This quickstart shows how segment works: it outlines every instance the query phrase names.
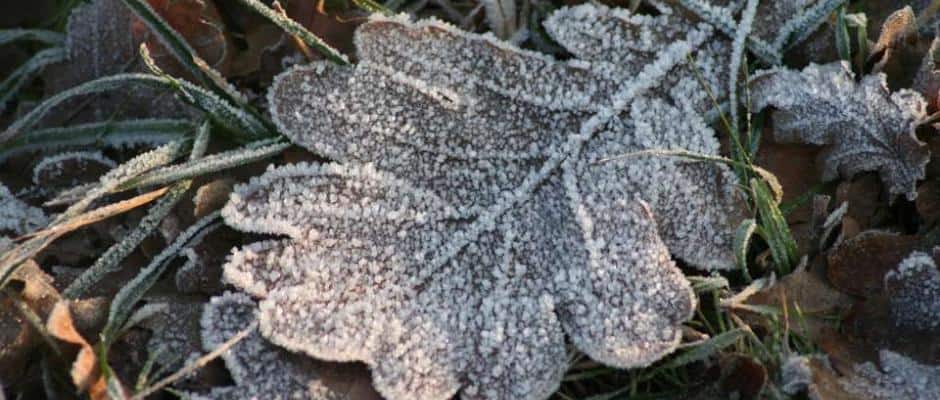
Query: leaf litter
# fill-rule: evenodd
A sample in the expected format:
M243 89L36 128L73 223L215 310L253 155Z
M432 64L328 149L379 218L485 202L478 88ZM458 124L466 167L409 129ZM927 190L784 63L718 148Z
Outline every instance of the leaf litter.
M131 270L106 285L112 296L155 253L165 276L134 279L159 295L123 295L109 308L131 311L127 328L104 327L106 352L63 363L87 365L95 397L148 396L171 384L197 398L285 397L362 399L387 398L525 398L611 396L673 390L702 397L808 395L812 398L935 398L937 280L931 203L937 174L929 163L937 116L933 56L923 3L896 13L885 24L874 8L868 23L883 27L880 37L862 41L865 7L850 5L845 23L840 1L737 1L672 0L635 2L630 10L580 4L549 12L530 2L493 2L475 11L441 1L442 11L420 11L422 16L486 15L457 21L463 30L430 18L374 16L345 7L289 1L286 14L333 43L356 43L353 67L317 62L288 69L266 88L269 77L313 54L283 40L275 52L276 27L232 5L214 1L148 2L218 75L234 78L243 114L261 119L222 126L261 129L267 116L296 147L283 153L279 161L307 161L276 167L233 187L258 170L246 168L234 178L197 172L195 188L124 261ZM132 130L103 143L80 136L62 147L58 131L40 132L50 147L23 141L50 156L23 167L30 177L3 179L10 216L25 216L6 226L7 248L61 217L62 207L38 204L49 194L70 187L58 204L105 205L123 196L101 196L132 175L111 171L139 149L110 143L166 144L170 135L132 128L167 120L116 121ZM136 57L143 41L164 73L198 81L161 39L124 7L135 2L97 0L75 9L65 49L69 59L44 74L47 93L117 72L148 71ZM804 266L789 273L769 251L775 239L747 181L754 152L783 178L785 221L808 229ZM141 91L92 98L44 121L42 127L88 121L76 133L99 129L119 111L123 118L196 115L177 104L170 92L156 97ZM71 271L106 249L91 235L83 255L69 255L54 244L38 255L34 270ZM212 214L226 202L224 220L245 234L213 228L165 250L196 219ZM22 374L47 374L64 364L38 352L49 340L21 347ZM16 332L47 318L48 310L15 300L21 280L3 289L23 317L1 333ZM66 230L87 226L111 240L122 237L119 225L90 215ZM64 337L87 348L102 330L101 324ZM807 162L799 168L785 166L784 141L797 158L818 159L821 175ZM558 60L523 48L548 49L549 38L569 54ZM157 189L144 200L104 211L122 212L168 194ZM770 287L746 286L754 278L764 282L774 268L781 276ZM55 286L64 288L77 274L55 273ZM850 64L834 62L835 48L850 50ZM5 148L6 164L18 169L23 158ZM178 179L159 171L147 181L171 183ZM24 381L4 390L16 394L35 384ZM213 146L229 146L213 127ZM145 214L132 212L122 218L131 225ZM920 71L897 67L913 58ZM676 370L690 381L666 380ZM788 214L810 199L802 214ZM129 21L108 27L98 20Z

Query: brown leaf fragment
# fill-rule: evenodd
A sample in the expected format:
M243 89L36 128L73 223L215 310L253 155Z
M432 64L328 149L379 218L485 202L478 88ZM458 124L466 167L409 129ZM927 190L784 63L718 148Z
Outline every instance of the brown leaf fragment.
M81 348L72 365L71 374L73 382L80 392L87 392L93 400L109 400L107 393L107 384L100 370L98 360L93 348L88 342L75 328L67 302L57 302L47 320L47 328L53 336L65 342L77 345Z
M901 235L889 232L872 230L864 232L851 239L845 241L831 251L827 258L828 263L827 276L832 285L841 291L856 296L869 297L881 292L885 273L896 267L901 260L919 247L919 238L912 235Z
M198 219L214 211L221 209L228 200L228 196L232 191L235 181L229 178L217 179L199 187L193 200L195 206L194 213L194 217Z
M741 354L731 354L720 357L719 364L722 371L723 379L721 383L721 390L730 395L737 394L740 398L749 399L756 398L763 390L767 382L768 374L767 370L760 362L749 356Z
M820 338L827 329L833 326L833 317L841 315L851 307L853 300L848 296L838 291L827 282L817 261L813 268L801 268L782 278L773 286L755 294L748 299L747 304L775 306L782 309L786 306L788 319L786 322L790 329L801 335L811 338Z
M220 14L213 1L203 0L146 0L151 6L172 28L176 30L206 63L224 75L227 75L230 58L230 54L225 27ZM178 62L157 37L149 32L148 28L139 20L134 20L134 29L136 36L146 37L146 42L151 51L151 55L161 68L175 76L182 76L193 79Z
M901 46L906 39L911 35L916 33L916 17L912 7L907 6L894 12L886 18L882 26L878 40L872 48L868 63L874 63L873 72L880 72L891 58L896 49Z
M25 370L34 349L42 343L41 337L23 316L18 311L13 299L0 293L0 381L7 382L17 382L19 377ZM59 297L58 292L51 284L52 278L44 272L40 268L34 261L28 259L13 275L8 290L16 289L18 300L40 317L46 317Z

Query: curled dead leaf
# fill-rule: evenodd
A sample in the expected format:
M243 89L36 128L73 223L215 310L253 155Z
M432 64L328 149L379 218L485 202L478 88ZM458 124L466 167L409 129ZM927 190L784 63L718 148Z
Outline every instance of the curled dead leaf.
M72 365L71 374L73 382L80 392L87 392L93 400L109 400L107 393L107 384L100 370L98 360L93 348L88 342L76 329L67 302L59 301L54 307L47 320L47 328L52 335L62 341L73 344L78 345L80 349Z
M868 297L878 294L882 289L884 275L919 246L919 237L911 235L903 235L882 231L865 231L851 239L845 241L831 251L828 257L827 277L833 286L841 291L855 296Z

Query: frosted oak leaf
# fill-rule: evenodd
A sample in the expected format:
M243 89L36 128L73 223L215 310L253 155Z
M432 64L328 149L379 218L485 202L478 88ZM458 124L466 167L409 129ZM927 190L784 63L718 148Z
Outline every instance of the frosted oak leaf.
M679 325L692 315L696 298L669 253L703 269L732 267L731 235L744 212L733 176L724 166L657 157L637 157L602 163L597 160L646 149L679 149L716 155L718 140L688 99L703 95L693 77L670 89L662 86L668 74L684 70L714 34L709 25L669 25L666 16L640 16L587 4L557 12L547 27L559 42L574 49L578 37L603 38L609 62L578 60L562 62L499 42L491 36L468 34L441 22L375 17L357 30L356 41L360 61L354 68L318 63L289 70L277 79L269 95L273 118L292 141L342 164L281 166L236 188L222 215L236 229L288 236L251 244L235 251L224 268L225 280L261 299L259 310L260 330L268 341L325 360L366 362L371 368L375 388L389 399L447 399L459 392L463 399L544 399L557 388L567 365L565 337L595 360L618 367L644 367L674 350L680 339ZM624 40L614 32L631 32L646 43ZM608 75L615 61L632 74ZM569 23L590 14L597 24Z
M775 138L782 142L796 142L827 146L821 156L824 163L823 179L829 181L841 176L848 177L863 171L877 171L892 197L903 194L911 201L916 197L916 182L924 177L924 169L930 157L926 144L917 139L915 129L926 117L926 103L918 93L906 89L891 93L887 88L884 74L869 75L856 82L848 64L839 62L823 65L812 64L801 71L779 68L760 72L754 75L749 83L752 93L752 108L756 111L771 106L776 109L773 115Z

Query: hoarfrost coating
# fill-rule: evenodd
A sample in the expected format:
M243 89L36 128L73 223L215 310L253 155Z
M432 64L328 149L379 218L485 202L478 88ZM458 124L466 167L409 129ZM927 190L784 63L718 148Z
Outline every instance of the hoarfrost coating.
M751 105L755 112L770 106L776 107L773 117L775 138L782 142L796 142L828 146L821 156L824 163L823 179L827 181L842 177L850 177L862 171L877 171L892 197L903 194L911 201L917 196L916 181L924 178L929 155L926 144L917 139L915 132L917 125L927 117L926 103L919 93L905 89L892 93L888 91L885 74L866 75L857 83L848 64L843 62L822 65L812 64L800 71L778 68L759 72L752 77L749 84L752 92Z
M561 9L546 21L546 30L579 58L564 62L510 46L489 35L468 34L438 21L412 22L402 17L376 17L359 28L355 37L360 61L354 68L317 63L292 69L278 78L269 94L273 119L292 142L343 164L279 166L237 188L222 213L227 223L240 230L288 236L250 244L234 251L224 269L225 280L259 298L260 331L268 341L325 360L365 362L371 367L375 386L388 399L446 399L459 392L464 399L543 399L556 390L567 367L564 337L595 360L618 367L644 367L673 351L680 340L680 324L692 315L696 298L669 253L703 270L733 267L732 232L747 213L730 171L721 165L672 158L638 156L600 162L613 156L654 149L683 150L710 155L719 153L714 133L701 116L709 107L708 93L693 72L700 71L715 94L725 97L730 41L718 36L709 25L688 23L678 12L645 17L594 4Z

